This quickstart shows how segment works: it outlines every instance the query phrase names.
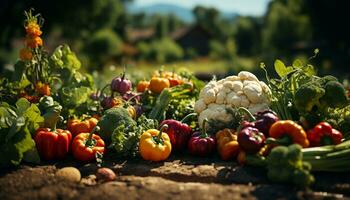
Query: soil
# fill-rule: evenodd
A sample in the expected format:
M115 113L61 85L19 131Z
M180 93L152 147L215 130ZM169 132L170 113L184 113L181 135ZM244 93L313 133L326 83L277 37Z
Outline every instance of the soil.
M107 158L103 166L112 169L117 175L117 179L111 182L101 183L96 180L95 172L99 167L95 164L83 164L75 162L71 157L64 162L50 163L44 163L34 166L25 163L16 169L1 170L0 175L0 200L15 199L98 199L129 199L202 199L346 199L350 197L350 174L342 173L315 173L316 182L310 189L300 189L291 185L273 184L267 180L264 169L238 166L235 162L224 162L217 158L198 158L187 156L176 155L164 162L157 163L140 160L115 160L111 158ZM73 166L79 169L83 178L78 182L71 182L55 175L57 170L67 166Z

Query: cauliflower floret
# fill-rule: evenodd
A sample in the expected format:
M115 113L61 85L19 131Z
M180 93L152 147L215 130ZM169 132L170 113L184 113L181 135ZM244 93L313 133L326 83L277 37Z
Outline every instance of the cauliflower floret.
M241 96L236 94L237 93L232 92L228 94L226 100L227 98L226 102L232 105L234 105L234 107L239 107L241 104Z
M223 93L227 94L231 92L231 89L227 87L224 86L220 92L225 92Z
M216 84L220 85L224 83L225 81L225 79L222 79L216 82L218 83Z
M209 82L205 87L210 88L210 89L216 87L217 86L217 82L213 80Z
M259 103L264 99L260 98L262 97L262 89L260 85L255 83L250 83L252 84L245 85L245 87L243 89L244 93L251 102L255 104L258 103Z
M225 80L228 81L233 81L240 80L240 77L236 76L228 76L230 77L226 77Z
M246 96L242 95L240 96L241 98L240 106L247 107L249 107L250 103L250 102Z
M233 81L233 84L232 89L236 92L242 91L243 87L243 83L240 81Z
M200 113L207 108L207 107L204 101L202 100L204 99L199 99L199 100L195 102L194 109L194 110L196 113Z
M270 94L269 93L271 92L269 87L267 86L265 82L261 81L259 81L261 87L264 93Z
M223 85L221 84L219 85L218 85L212 89L216 92L214 93L217 93L223 89Z
M200 113L198 120L198 121L200 125L202 124L204 119L206 118L209 120L213 119L218 120L224 122L228 122L232 120L232 116L226 110L226 106L222 104L210 104L207 109Z
M233 83L235 82L231 81L227 81L223 83L223 86L226 88L233 89Z
M248 110L252 113L256 113L263 110L268 109L268 104L262 103L258 103L260 104L251 104L248 108Z
M219 104L223 104L225 100L226 96L226 92L222 90L217 94L216 101L216 103Z
M209 90L205 93L204 94L203 98L205 103L208 104L213 103L211 102L215 102L216 98L216 93L214 89L211 89Z
M238 73L238 77L242 80L246 80L259 81L257 77L253 74L249 72L245 71L242 71Z

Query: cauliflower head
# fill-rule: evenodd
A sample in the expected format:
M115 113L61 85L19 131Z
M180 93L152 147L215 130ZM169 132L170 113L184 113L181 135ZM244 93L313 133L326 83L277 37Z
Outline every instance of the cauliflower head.
M263 82L258 80L258 78L253 74L246 71L242 71L235 76L230 76L225 78L218 81L211 80L201 91L199 95L199 98L196 102L194 108L195 112L197 112L199 116L199 124L201 124L205 118L218 120L225 122L230 122L232 119L232 115L228 113L226 108L233 108L244 107L248 109L253 114L268 108L270 90L268 86Z

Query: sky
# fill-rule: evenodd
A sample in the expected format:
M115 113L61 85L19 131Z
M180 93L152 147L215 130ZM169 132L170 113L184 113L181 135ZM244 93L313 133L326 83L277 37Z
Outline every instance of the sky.
M191 9L197 5L210 6L214 7L224 12L236 12L242 15L263 15L267 7L268 3L271 0L134 0L134 4L138 6L145 6L160 3L172 4L175 5L180 6Z

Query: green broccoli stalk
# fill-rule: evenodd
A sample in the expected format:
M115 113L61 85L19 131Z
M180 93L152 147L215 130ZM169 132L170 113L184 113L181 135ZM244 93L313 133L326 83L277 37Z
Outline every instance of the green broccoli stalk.
M267 176L270 180L274 182L285 183L292 183L296 185L301 187L305 187L311 185L314 181L314 177L310 174L311 166L309 163L302 161L303 157L302 150L301 146L297 144L294 144L287 147L283 146L279 146L274 148L268 156L266 160L268 172Z

